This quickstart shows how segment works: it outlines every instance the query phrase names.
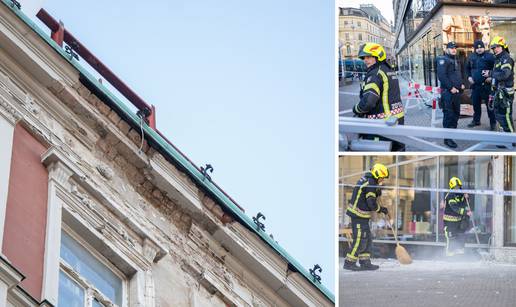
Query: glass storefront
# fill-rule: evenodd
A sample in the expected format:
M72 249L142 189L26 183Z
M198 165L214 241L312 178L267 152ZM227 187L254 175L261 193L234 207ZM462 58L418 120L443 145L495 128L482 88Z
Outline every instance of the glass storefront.
M340 158L340 228L350 228L350 219L345 213L346 207L350 201L353 189L357 182L374 163L380 162L388 166L390 173L389 179L384 182L380 202L389 210L393 224L398 231L401 240L419 242L426 244L437 244L444 241L442 217L444 209L441 205L445 196L449 191L448 181L451 177L456 176L463 180L463 189L470 195L469 202L474 214L473 216L481 244L488 244L493 231L493 168L491 156L441 156L437 157L421 156L348 156ZM374 240L389 241L395 240L383 214L373 214L371 221L371 228ZM467 234L467 243L476 243L473 228ZM516 228L512 238L516 239ZM516 213L515 217L513 225L516 225Z
M468 86L467 78L465 74L465 63L468 57L473 51L473 44L475 40L479 39L483 41L486 46L486 51L490 52L488 47L491 39L495 36L503 36L506 40L509 46L509 50L516 50L516 17L480 16L456 16L445 15L441 16L436 16L429 20L432 24L429 30L411 41L398 55L400 69L403 73L404 77L419 83L432 86L438 86L436 71L436 57L443 54L446 44L451 41L457 42L457 60L463 79L464 84Z

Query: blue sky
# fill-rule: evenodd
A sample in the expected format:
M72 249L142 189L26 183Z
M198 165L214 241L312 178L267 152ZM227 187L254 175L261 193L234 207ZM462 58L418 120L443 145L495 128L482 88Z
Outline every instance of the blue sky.
M157 106L157 127L197 165L212 164L214 168L213 179L252 216L261 211L266 217L266 230L295 258L308 269L317 263L323 267L322 282L334 292L334 159L334 2L313 0L288 1L202 1L81 1L47 0L43 5L54 18L63 21L66 28L146 101Z

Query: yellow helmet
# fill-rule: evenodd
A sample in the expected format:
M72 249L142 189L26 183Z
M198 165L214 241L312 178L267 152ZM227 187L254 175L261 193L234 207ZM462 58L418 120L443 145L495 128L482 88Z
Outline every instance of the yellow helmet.
M490 48L492 49L498 46L500 46L504 48L508 48L508 47L504 38L500 36L496 36L491 40L490 44Z
M384 49L380 44L374 43L364 43L360 48L359 52L358 57L362 59L366 56L369 56L376 57L378 61L384 61L386 58L386 53Z
M375 163L371 169L371 172L373 176L375 179L384 178L388 178L389 176L389 172L386 166L380 163Z
M449 182L449 185L450 189L453 189L458 186L462 186L462 184L461 180L457 177L452 177Z

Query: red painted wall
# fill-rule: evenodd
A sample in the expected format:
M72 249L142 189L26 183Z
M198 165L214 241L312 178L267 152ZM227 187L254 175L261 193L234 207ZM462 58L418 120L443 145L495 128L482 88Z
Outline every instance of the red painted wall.
M26 130L21 125L15 126L6 214L2 252L26 278L20 285L32 296L37 299L41 299L44 258L44 247L45 243L48 185L48 173L41 161L41 155L46 151L45 147Z

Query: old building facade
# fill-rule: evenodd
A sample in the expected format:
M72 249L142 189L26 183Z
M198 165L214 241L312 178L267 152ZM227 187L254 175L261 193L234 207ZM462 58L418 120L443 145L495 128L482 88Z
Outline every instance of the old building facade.
M393 52L394 38L392 28L388 21L384 18L379 10L372 4L360 5L360 8L353 8L347 7L339 8L339 41L341 56L344 59L356 59L358 56L358 52L361 45L367 42L372 42L381 44L385 49L389 60L394 58Z
M225 193L156 130L143 121L97 80L64 48L39 28L8 0L0 3L0 137L3 143L0 150L0 306L308 306L334 306L333 294L274 241Z

